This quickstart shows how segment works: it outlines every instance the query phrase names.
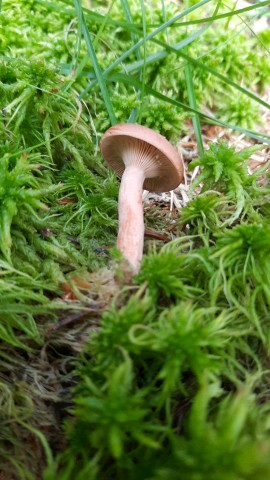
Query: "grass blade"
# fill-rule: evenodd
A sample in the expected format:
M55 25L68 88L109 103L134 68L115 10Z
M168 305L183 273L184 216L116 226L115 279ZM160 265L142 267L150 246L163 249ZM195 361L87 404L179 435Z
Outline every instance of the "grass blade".
M221 14L206 18L193 20L192 21L177 23L174 24L174 27L193 25L198 24L212 22L221 19L231 17L237 15L256 9L261 8L265 6L269 6L270 3L269 0L265 0L265 1L260 2L250 6L241 8L241 9Z
M100 27L94 40L93 44L94 48L96 48L98 44L99 40L104 29L108 23L108 22L110 18L110 14L115 2L115 0L113 0L110 5L106 14L104 17Z
M121 4L124 12L125 17L128 23L128 25L133 25L133 20L131 11L129 5L128 0L121 0ZM136 121L137 116L138 112L138 108L135 106L132 110L128 120L129 123L135 123ZM138 33L131 30L130 32L132 41L133 41L133 44L137 44L138 40ZM135 51L136 56L139 62L142 58L140 48L137 48ZM142 69L145 61L143 60L140 68ZM142 70L140 72L140 79L142 75ZM140 92L139 91L138 94L138 98L140 94Z
M124 12L125 17L128 23L128 25L133 25L133 21L132 14L130 9L129 4L127 0L121 0L121 4ZM132 30L131 31L131 38L134 44L136 44L138 41L138 34ZM141 53L140 48L138 48L135 53L136 53L137 58L139 61L142 57Z
M210 124L220 125L224 127L241 133L251 138L253 138L270 145L270 135L263 133L257 133L253 131L224 122L216 118L189 106L189 105L174 99L166 96L148 86L145 86L145 90L147 94L151 95L167 103L180 107L180 108L198 115L202 118L206 119ZM139 80L133 76L119 73L116 73L109 76L108 80L114 82L122 82L133 87L138 87L140 84Z
M144 0L140 0L142 17L143 33L143 40L144 38L143 47L143 62L141 74L141 83L140 104L140 109L138 113L138 123L141 123L141 119L142 113L143 103L145 92L145 86L146 66L146 39L147 35L146 26L146 18L144 6Z
M197 105L195 92L194 87L192 74L192 70L191 66L189 62L187 62L185 66L185 76L189 101L190 106L195 110L197 110ZM192 121L197 142L200 155L201 156L205 155L204 154L204 150L201 132L199 115L196 113L192 113Z
M249 90L234 82L227 76L223 75L212 68L185 53L182 48L182 42L171 46L155 39L154 42L158 45L164 47L164 50L148 56L146 59L146 65L158 62L162 60L168 56L170 52L178 55L185 59L189 63L210 73L218 78L226 84L228 84L237 90L246 95L264 107L270 110L270 104L266 102ZM134 63L126 67L126 73L134 73L141 66L140 62L134 62Z
M99 85L104 102L112 125L117 123L114 111L104 78L103 73L99 65L97 58L91 39L88 28L87 28L82 8L78 0L74 0L77 13L78 17L79 26L85 39L86 44L88 52L92 62L96 77L97 81Z
M190 63L187 61L184 67L185 78L186 80L187 90L189 101L190 106L195 110L197 110L197 104L196 97L193 80L192 69ZM198 114L194 113L192 116L192 121L197 142L199 152L200 156L204 156L204 150L202 137L200 123L200 119ZM220 5L221 1L219 0L216 7L215 12L218 12Z
M209 28L210 24L208 25L203 27L177 44L178 48L180 49L186 47L201 35ZM85 94L87 94L93 87L97 83L97 79L94 79L82 93L81 92L80 98L83 98ZM107 75L118 65L118 61L124 54L123 55L106 69L104 71L104 75ZM144 63L144 59L141 60L136 63L140 68ZM126 69L127 73L129 71L129 67L127 67ZM147 64L147 62L145 58L145 67ZM159 59L165 58L166 55L165 55Z
M181 13L164 23L144 37L140 39L137 43L128 49L113 62L108 68L103 71L104 75L106 75L112 71L126 59L129 55L135 51L147 41L153 38L164 30L165 30L179 19L185 16L189 13L206 4L212 0L202 0L202 1ZM94 84L96 84L97 80L95 80L81 93L80 98L81 98L92 88ZM207 27L206 26L199 30L198 36L202 34ZM189 43L189 38L186 38L186 44L183 40L183 47Z

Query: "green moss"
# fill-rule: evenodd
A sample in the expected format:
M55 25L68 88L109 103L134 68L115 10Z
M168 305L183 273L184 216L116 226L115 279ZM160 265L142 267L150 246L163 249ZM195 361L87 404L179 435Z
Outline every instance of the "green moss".
M191 187L191 192L203 181L203 186L202 191L212 190L216 190L221 193L226 195L235 202L236 210L229 220L231 223L238 218L244 208L246 202L251 208L252 215L252 207L249 201L250 196L256 197L257 191L256 183L258 174L249 175L246 162L252 154L257 150L262 149L262 147L252 146L237 152L234 147L230 147L226 141L222 141L219 143L210 143L209 148L201 158L193 160L190 165L190 169L193 169L197 166L202 166L203 170L196 178Z
M0 445L1 468L6 476L30 480L36 478L68 480L103 479L158 480L179 478L195 480L250 480L269 477L269 411L267 390L269 354L268 326L270 294L268 179L263 171L248 175L247 162L257 146L237 152L225 142L211 145L205 154L190 164L202 168L190 190L190 202L179 212L174 241L145 255L140 272L118 295L112 306L105 305L97 282L73 299L68 282L76 284L74 276L109 263L109 250L116 240L118 183L115 176L105 168L98 151L99 138L110 124L104 95L95 79L95 69L82 35L83 29L72 1L49 2L36 0L11 2L3 2L1 20L5 34L1 34L0 89L0 341L0 402L2 406ZM188 129L189 119L185 107L168 102L188 102L185 63L191 56L194 90L199 110L211 109L218 118L246 128L257 126L261 115L260 105L207 70L206 66L256 94L264 92L270 74L264 47L245 25L254 18L233 16L217 20L183 48L178 46L201 28L200 24L181 24L213 15L234 10L236 2L210 2L163 29L163 23L199 2L122 1L111 2L108 13L108 2L83 2L86 29L90 35L117 122L138 121L158 131L174 142ZM159 27L159 33L127 53L143 36L143 17L147 36ZM257 35L268 46L267 31ZM74 372L74 357L83 349ZM91 324L97 332L87 341Z

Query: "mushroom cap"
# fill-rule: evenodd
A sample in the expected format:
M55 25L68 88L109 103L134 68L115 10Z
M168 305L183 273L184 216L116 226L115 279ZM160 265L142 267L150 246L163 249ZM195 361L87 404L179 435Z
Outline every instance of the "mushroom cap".
M163 192L173 190L181 183L183 176L183 164L182 157L172 145L167 141L165 137L146 127L135 124L117 124L108 129L103 136L101 140L101 152L108 165L121 177L126 167L130 165L136 165L143 169L145 173L144 189L154 192Z

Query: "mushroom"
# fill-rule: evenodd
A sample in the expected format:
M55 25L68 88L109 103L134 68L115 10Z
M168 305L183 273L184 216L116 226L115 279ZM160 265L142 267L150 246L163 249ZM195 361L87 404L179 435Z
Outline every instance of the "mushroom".
M118 210L119 216L119 226L117 242L117 246L129 264L133 274L138 273L143 253L144 231L142 196L143 189L154 192L163 192L173 190L181 183L183 176L183 164L181 156L171 144L161 135L146 127L135 124L119 124L113 126L106 131L101 140L101 152L108 165L115 170L118 175L122 177L119 194Z

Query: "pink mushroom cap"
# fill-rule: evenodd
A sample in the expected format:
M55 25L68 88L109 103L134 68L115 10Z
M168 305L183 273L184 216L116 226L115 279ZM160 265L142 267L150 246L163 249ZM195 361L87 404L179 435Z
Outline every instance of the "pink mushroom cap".
M163 192L173 190L181 183L183 176L183 164L182 157L166 138L147 127L134 124L117 124L106 131L101 141L101 152L107 164L121 177L126 167L131 163L142 167L145 173L145 179L143 184L143 188L152 192Z

